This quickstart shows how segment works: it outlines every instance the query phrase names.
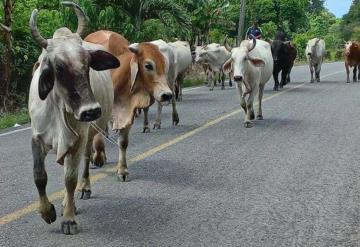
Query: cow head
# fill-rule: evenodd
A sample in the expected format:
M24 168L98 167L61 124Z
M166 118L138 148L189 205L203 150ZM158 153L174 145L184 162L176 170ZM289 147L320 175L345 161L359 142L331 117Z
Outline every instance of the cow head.
M274 63L278 63L281 58L285 55L289 53L290 45L290 41L284 41L286 42L279 40L273 40L271 44L271 49L274 62Z
M234 72L234 80L237 82L242 82L244 79L246 73L249 69L249 66L262 67L265 65L265 62L261 59L250 56L249 54L256 46L256 40L253 36L253 41L246 40L241 43L240 47L236 48L233 48L231 52L231 57L223 66L223 70L226 74L232 71Z
M320 41L320 39L316 38L318 39L310 40L307 44L306 51L306 55L310 57L311 58L313 58L313 56L316 56L316 49Z
M356 42L349 41L345 43L345 55L348 56L349 56L353 51L355 55L355 50L356 52L359 48L359 44Z
M211 44L203 46L196 47L195 54L195 62L198 63L207 63L218 56L221 53L220 44L212 43Z
M131 71L131 93L136 93L143 89L148 95L148 97L154 97L157 101L162 102L166 102L172 100L172 92L168 85L167 75L166 70L166 64L165 59L156 45L149 43L146 42L138 44L138 43L130 45L129 48L135 55L132 59L130 63Z
M55 31L52 39L47 40L42 37L37 28L36 19L38 10L34 10L30 20L30 29L33 37L38 44L44 49L40 66L40 73L38 87L39 96L41 100L45 100L51 91L64 102L65 110L69 113L74 114L75 119L82 121L93 121L101 116L101 109L100 104L96 102L90 86L89 72L90 68L100 71L118 67L120 64L117 58L102 50L87 50L83 48L81 36L86 28L85 15L79 6L73 3L67 2L62 3L74 8L78 18L78 28L76 33L72 33L68 28L61 28Z

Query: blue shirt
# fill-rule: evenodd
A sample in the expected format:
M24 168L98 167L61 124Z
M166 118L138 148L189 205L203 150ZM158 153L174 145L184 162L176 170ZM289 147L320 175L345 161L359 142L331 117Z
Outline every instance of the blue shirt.
M248 37L251 33L254 37L256 37L262 34L262 32L260 28L258 27L252 26L250 27L249 27L246 34L247 34Z

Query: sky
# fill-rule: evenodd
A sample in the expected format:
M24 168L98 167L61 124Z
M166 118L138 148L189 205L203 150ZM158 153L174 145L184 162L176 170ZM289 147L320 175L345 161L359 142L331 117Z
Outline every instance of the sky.
M333 13L337 16L335 17L341 17L348 12L352 2L352 0L326 0L325 6Z

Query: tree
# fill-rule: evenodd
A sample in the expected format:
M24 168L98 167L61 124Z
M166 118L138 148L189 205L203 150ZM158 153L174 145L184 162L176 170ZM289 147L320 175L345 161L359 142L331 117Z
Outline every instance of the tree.
M11 78L11 71L12 51L11 53L12 47L12 36L11 32L12 20L12 9L13 9L11 0L3 0L4 18L4 24L1 24L1 28L2 38L4 46L2 48L1 74L0 81L0 114L6 110L6 101L8 94L8 89L10 84Z

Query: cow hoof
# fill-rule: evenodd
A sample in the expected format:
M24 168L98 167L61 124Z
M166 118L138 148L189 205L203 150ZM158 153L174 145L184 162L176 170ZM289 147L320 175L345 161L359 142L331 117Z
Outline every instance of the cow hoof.
M208 90L212 91L215 89L211 88Z
M56 211L54 205L50 203L50 206L48 210L45 211L47 212L40 212L41 214L41 216L46 223L50 224L56 221Z
M229 82L229 87L232 87L233 86L232 82Z
M244 122L244 127L247 128L252 128L253 126L253 125L249 120L248 122Z
M91 190L83 189L81 192L80 200L81 199L86 200L90 199L91 195Z
M258 115L257 118L257 120L263 120L264 119L262 115Z
M280 85L280 87L279 85L280 89L282 89L284 85Z
M311 81L310 79L310 83L314 83L314 82L313 78Z
M318 79L315 80L319 83L320 81L319 77Z
M350 81L346 81L346 83L350 83Z
M61 230L63 234L68 235L73 235L78 234L79 230L78 232L78 227L76 222L74 221L63 221L61 224Z
M161 129L161 123L156 123L158 122L154 123L153 129Z
M177 114L173 115L172 119L173 117L173 126L177 126L179 122L179 118Z
M123 171L118 172L117 177L119 182L120 181L124 182L128 181L128 178L129 174L128 169L124 169Z
M222 85L221 90L225 90L225 87L223 86Z
M279 90L278 87L274 87L273 90L274 91L278 91Z
M150 133L150 128L148 126L144 126L143 129L143 133Z

